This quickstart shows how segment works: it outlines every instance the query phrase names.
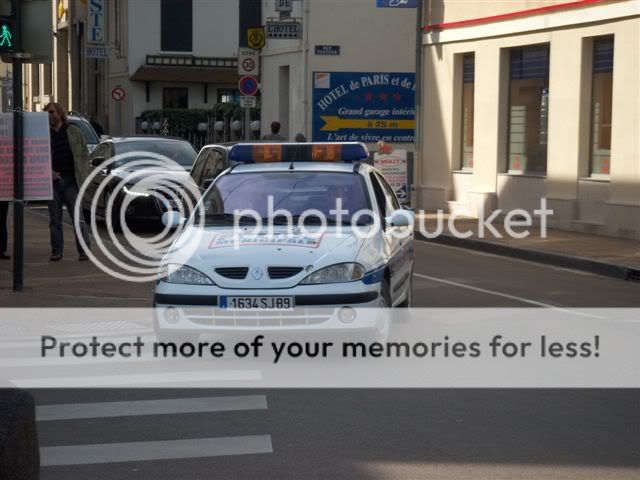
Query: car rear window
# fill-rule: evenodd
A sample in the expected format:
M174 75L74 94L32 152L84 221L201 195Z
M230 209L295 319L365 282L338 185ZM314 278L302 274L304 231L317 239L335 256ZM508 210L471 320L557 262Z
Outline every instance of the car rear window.
M85 143L94 145L100 143L97 135L89 123L80 120L68 119L68 123L78 128L81 132L85 141Z
M186 169L190 169L194 163L197 153L191 144L185 141L174 140L155 139L130 141L116 143L115 152L117 155L125 153L140 152L140 155L132 156L117 162L119 165L136 160L142 160L146 158L155 158L151 156L145 156L145 152L164 156L174 161Z

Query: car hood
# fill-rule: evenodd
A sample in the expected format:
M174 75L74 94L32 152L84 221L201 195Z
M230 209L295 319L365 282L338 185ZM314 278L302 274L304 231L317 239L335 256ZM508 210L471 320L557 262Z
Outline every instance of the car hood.
M308 229L304 232L297 228L277 227L271 232L252 233L253 227L245 228L236 234L232 228L199 228L189 227L175 243L165 262L185 264L198 270L210 277L219 286L226 288L288 288L296 285L311 273L329 265L354 261L365 239L347 228L337 229L333 227L325 229L325 231ZM278 275L285 278L269 278L277 275L273 268L278 266ZM220 268L232 268L236 271L225 271ZM242 278L229 278L231 272L236 277ZM246 268L246 276L242 275Z

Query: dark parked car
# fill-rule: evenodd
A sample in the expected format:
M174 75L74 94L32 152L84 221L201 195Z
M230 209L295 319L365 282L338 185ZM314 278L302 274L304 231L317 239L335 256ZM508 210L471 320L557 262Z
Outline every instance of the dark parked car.
M165 137L134 137L109 138L98 145L90 157L91 168L99 170L87 187L82 199L82 205L86 217L94 202L96 218L106 219L108 201L114 199L111 220L114 229L121 230L121 210L125 205L124 220L129 227L141 221L160 222L163 213L168 210L182 208L185 190L183 185L193 185L189 172L196 157L197 153L191 144L184 140ZM172 160L174 164L158 166L152 154L159 154ZM113 158L122 154L134 154L123 158ZM150 164L144 164L148 159Z

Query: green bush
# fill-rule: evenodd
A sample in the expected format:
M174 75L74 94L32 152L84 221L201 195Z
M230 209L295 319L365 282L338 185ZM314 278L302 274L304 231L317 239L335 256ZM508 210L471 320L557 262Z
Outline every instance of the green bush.
M236 103L219 103L214 105L211 109L165 109L147 110L141 113L140 118L144 121L152 122L166 119L169 125L170 129L176 132L188 132L197 130L198 123L206 122L211 118L218 120L222 120L229 117L233 120L238 120L242 118L243 109ZM260 118L260 113L258 109L252 109L251 116L252 120Z

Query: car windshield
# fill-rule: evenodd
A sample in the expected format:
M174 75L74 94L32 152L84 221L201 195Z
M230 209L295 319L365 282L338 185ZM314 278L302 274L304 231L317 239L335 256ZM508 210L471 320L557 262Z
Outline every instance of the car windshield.
M126 163L137 160L154 159L154 156L145 155L145 153L150 153L166 157L177 163L182 167L188 170L191 168L197 155L196 150L187 141L176 140L151 139L140 141L128 141L116 143L115 150L116 155L127 153L139 152L141 155L133 155L117 161L115 165L120 166Z
M243 221L251 221L251 216L265 220L274 220L287 221L284 215L289 214L294 220L304 216L306 223L318 223L320 216L309 212L317 209L326 219L328 224L349 223L356 212L370 209L364 179L356 173L292 171L290 172L264 172L231 174L220 177L205 194L199 207L204 209L206 224L228 223L233 222L238 212L244 210L242 217ZM367 224L372 221L369 215L358 217L358 224ZM342 216L336 214L337 199L341 199Z
M76 127L80 129L85 141L85 143L94 145L99 143L99 139L98 139L97 135L93 129L90 124L84 121L72 119L69 119L69 123Z

